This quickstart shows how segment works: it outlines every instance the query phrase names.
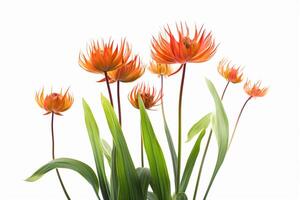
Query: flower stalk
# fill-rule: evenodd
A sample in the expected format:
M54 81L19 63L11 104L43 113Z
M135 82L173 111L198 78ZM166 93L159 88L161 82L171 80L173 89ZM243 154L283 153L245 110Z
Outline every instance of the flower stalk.
M55 113L53 112L52 111L51 118L51 126L52 142L52 158L54 161L55 157L55 147L54 132L54 117ZM58 169L56 169L56 173L59 180L61 186L65 195L68 200L72 200L71 199L65 187L62 179Z
M113 107L114 107L113 102L112 94L109 82L109 78L107 72L104 72L106 85L107 85L107 89L109 94L110 102L112 106Z
M181 170L181 155L182 137L182 101L184 84L186 68L186 63L184 63L183 66L182 70L182 75L180 89L179 97L178 110L178 162L177 164L178 172L175 183L176 187L176 194L178 193L179 187L180 178Z
M238 117L236 121L232 135L230 139L229 145L228 146L228 150L230 147L235 134L237 127L238 124L243 111L246 105L250 100L251 98L252 100L252 96L249 96L243 105L239 113Z

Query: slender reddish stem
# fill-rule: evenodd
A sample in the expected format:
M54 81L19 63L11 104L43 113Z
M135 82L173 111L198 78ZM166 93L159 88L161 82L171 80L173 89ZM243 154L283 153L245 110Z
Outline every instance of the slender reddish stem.
M55 157L55 147L54 132L54 114L55 116L54 112L52 112L51 121L51 125L52 141L52 158L54 161ZM58 169L56 169L56 173L59 180L61 186L67 199L70 200L71 200L71 199L65 187L62 179Z
M229 150L229 146L230 147L236 131L237 127L238 124L243 111L246 105L252 97L251 95L248 99L247 97L247 99L243 105L241 109L235 124L233 132L229 143L228 148Z
M212 129L211 129L208 137L204 152L202 158L200 166L198 173L197 179L194 191L193 200L196 200L197 193L200 180L201 175L207 153L209 145L210 145L210 141L212 136ZM228 81L223 91L221 98L222 101L227 90L228 86L230 82Z
M120 81L117 81L117 94L118 108L118 113L120 126L122 126L122 121L121 108L120 93Z
M110 87L109 80L107 72L104 72L105 78L106 83L109 95L110 100L112 107L114 107L113 102L112 93Z
M183 68L180 88L179 98L178 109L178 162L177 164L178 172L175 183L176 190L176 194L178 193L179 189L179 185L181 173L181 155L182 137L182 101L184 84L186 68L186 64L187 63L183 64Z

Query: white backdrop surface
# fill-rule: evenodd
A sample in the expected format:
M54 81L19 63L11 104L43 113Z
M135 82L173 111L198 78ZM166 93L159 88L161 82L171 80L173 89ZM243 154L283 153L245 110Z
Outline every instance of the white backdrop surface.
M6 200L58 200L64 197L54 172L49 173L36 183L28 183L23 180L51 158L50 116L42 116L43 112L34 101L35 92L43 87L56 90L69 87L75 98L74 106L61 117L56 117L55 125L56 133L56 157L69 157L81 160L95 167L84 123L81 102L82 96L88 101L94 111L102 136L110 141L110 137L100 102L100 93L107 95L105 85L96 83L101 77L82 70L78 65L78 54L80 50L85 50L86 44L93 39L110 38L118 40L125 36L132 45L134 52L140 55L145 63L150 60L150 42L152 35L156 36L165 24L169 24L174 27L175 23L182 21L192 26L196 24L211 30L220 45L216 54L210 61L202 64L188 64L186 82L183 101L183 130L184 136L193 123L213 108L212 100L205 85L204 77L210 78L221 92L226 82L218 75L216 67L220 59L225 57L245 67L245 73L250 79L263 81L270 89L266 97L253 100L248 104L238 128L236 137L210 192L209 199L218 200L291 200L300 199L299 192L299 112L299 62L297 63L299 56L299 22L297 14L299 5L296 1L260 0L244 1L236 0L184 1L166 0L140 1L136 0L124 1L70 1L13 0L0 2L0 51L1 61L0 86L1 90L0 111L0 159L0 199ZM122 96L125 133L135 164L139 165L139 118L138 111L132 108L127 100L127 94L135 83L122 85ZM61 170L64 181L73 199L96 199L91 188L83 179L73 172L66 170ZM176 139L176 113L180 75L167 79L165 97L167 115L171 130ZM242 85L231 85L224 101L231 127L246 96L242 89ZM171 162L163 129L160 111L149 112L160 142L164 149L171 176ZM203 195L215 161L216 145L214 140L209 151L207 163L204 169L203 180L200 185L199 194ZM146 73L144 80L159 87L159 81L156 76ZM183 147L184 162L191 148L192 142ZM191 196L196 175L195 173L187 193Z

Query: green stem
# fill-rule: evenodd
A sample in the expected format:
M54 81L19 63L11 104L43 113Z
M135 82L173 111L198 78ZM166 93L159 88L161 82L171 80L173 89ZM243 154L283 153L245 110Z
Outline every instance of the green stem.
M184 84L186 67L186 63L183 64L183 69L181 81L179 97L178 110L178 159L177 166L178 172L175 183L176 190L176 194L178 193L179 189L179 185L181 173L181 155L182 137L182 100Z
M200 180L201 175L207 153L209 145L210 145L210 141L212 136L212 129L211 129L208 137L204 152L202 158L200 165L199 171L198 172L197 179L194 191L193 200L196 200L197 193ZM222 101L223 99L227 89L230 82L228 81L223 91L221 98Z
M109 79L107 72L104 72L105 78L106 83L109 95L111 105L113 106L111 107L114 107L113 102L112 93L110 88Z
M120 126L122 126L122 121L121 112L121 108L120 93L120 81L117 81L117 93L118 107L118 113Z
M52 158L54 161L55 157L55 147L54 132L54 112L52 112L51 121L51 125L52 141ZM71 199L64 185L63 181L61 177L58 169L56 169L56 173L58 177L59 181L65 195L68 200L72 200Z
M252 97L251 95L245 102L242 107L239 114L236 122L234 128L231 138L229 143L228 148L229 150L229 146L230 147L236 131L237 127L238 124L243 111L245 107L248 102Z

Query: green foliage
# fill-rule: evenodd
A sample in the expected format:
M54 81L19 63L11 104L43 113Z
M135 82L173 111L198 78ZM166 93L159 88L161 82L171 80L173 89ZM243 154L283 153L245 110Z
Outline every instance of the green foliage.
M141 122L142 136L144 141L144 145L146 152L150 168L151 175L152 181L152 187L153 191L159 200L171 200L170 182L168 172L163 153L156 137L151 123L147 113L140 95L138 98L141 118Z
M60 158L53 160L39 168L33 175L26 179L26 181L33 182L39 179L45 174L53 169L62 168L70 169L80 174L84 179L88 181L93 188L97 196L98 196L99 188L99 183L96 175L92 168L86 164L80 161L74 159L66 158Z
M206 198L214 180L223 162L226 155L228 146L229 128L227 116L220 98L213 84L210 80L206 80L207 85L214 100L215 106L215 111L212 116L212 129L216 136L217 141L218 145L218 155L217 160L213 174L210 181L204 198Z
M95 120L92 112L89 106L85 100L83 98L83 105L85 120L86 126L90 141L94 156L94 158L96 165L98 175L98 179L99 181L102 194L104 200L109 200L110 195L109 184L107 180L104 164L103 151L103 149L99 134L99 130L97 124Z
M122 131L119 123L115 113L109 101L103 96L101 96L102 104L107 121L113 140L115 148L115 156L114 160L115 164L114 166L116 170L115 172L117 179L118 189L117 200L139 200L143 199L142 191L138 176L133 163L132 159L130 155L129 150Z

